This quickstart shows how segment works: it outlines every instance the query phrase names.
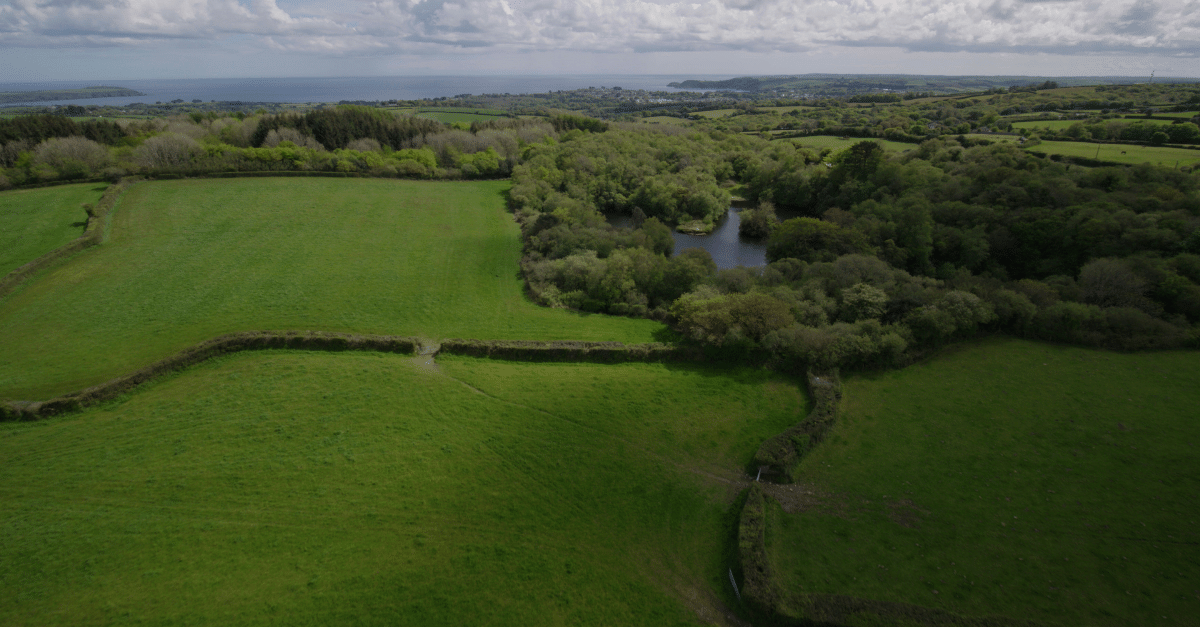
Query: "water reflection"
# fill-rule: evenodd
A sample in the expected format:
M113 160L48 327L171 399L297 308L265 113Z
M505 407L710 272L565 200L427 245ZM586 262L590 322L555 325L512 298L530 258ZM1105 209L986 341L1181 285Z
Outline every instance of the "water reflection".
M732 268L737 266L760 267L765 265L766 241L743 238L739 236L740 212L742 208L732 206L710 235L692 235L680 233L672 230L676 254L688 248L701 248L708 251L720 269ZM612 225L623 228L634 228L635 224L631 216L611 215L607 218Z

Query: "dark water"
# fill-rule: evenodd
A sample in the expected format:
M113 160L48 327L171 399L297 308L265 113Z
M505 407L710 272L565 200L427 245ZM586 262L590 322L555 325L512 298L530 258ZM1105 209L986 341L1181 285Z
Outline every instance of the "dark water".
M701 248L708 251L720 270L738 266L761 267L766 265L765 255L766 247L766 240L752 240L740 237L738 233L740 221L739 207L731 207L710 235L691 235L672 231L676 254L688 248ZM609 216L610 223L619 227L633 227L633 219L628 216Z
M15 103L11 106L25 106L46 104L90 104L119 106L137 102L149 104L182 100L305 103L337 102L342 100L365 101L407 100L455 96L462 94L529 94L594 87L615 87L661 91L682 91L666 86L669 82L698 77L674 75L499 75L495 76L436 76L198 79L109 80L0 83L0 91L25 91L78 88L93 85L119 86L143 92L147 96L73 100L33 103Z

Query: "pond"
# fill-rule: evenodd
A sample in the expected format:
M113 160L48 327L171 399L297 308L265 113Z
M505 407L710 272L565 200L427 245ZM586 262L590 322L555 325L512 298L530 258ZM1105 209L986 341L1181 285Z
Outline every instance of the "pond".
M676 255L687 248L702 248L709 252L718 268L725 269L738 266L757 267L765 266L766 240L754 240L740 237L738 232L740 221L739 212L746 207L733 206L718 222L713 232L708 235L695 235L685 234L672 230ZM633 228L635 223L630 216L618 215L608 215L608 220L614 227Z

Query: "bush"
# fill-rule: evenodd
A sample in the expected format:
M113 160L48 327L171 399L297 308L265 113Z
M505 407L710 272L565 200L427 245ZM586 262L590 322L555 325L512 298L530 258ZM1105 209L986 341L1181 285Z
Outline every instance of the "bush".
M163 169L176 168L190 164L196 157L203 153L203 148L193 139L184 135L171 133L151 137L134 151L134 159L140 166L151 169Z
M35 162L47 165L59 171L61 177L70 179L87 177L91 172L98 171L106 166L111 161L108 149L96 142L80 136L47 139L34 149Z
M770 201L761 200L755 209L746 209L740 212L739 234L747 238L761 239L769 237L778 222L774 205Z

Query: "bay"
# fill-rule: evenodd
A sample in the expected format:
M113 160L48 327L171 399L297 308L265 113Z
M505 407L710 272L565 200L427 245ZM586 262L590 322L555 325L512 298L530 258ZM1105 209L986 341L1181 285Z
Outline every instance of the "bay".
M417 76L200 79L104 80L0 83L0 91L24 91L78 88L97 85L124 87L142 92L145 96L19 103L20 106L87 104L120 106L135 103L169 102L178 99L182 100L299 103L326 103L343 101L378 101L428 99L468 94L529 94L597 87L615 87L670 92L687 91L669 87L668 83L687 79L714 80L721 77L687 75L565 74L556 75Z

